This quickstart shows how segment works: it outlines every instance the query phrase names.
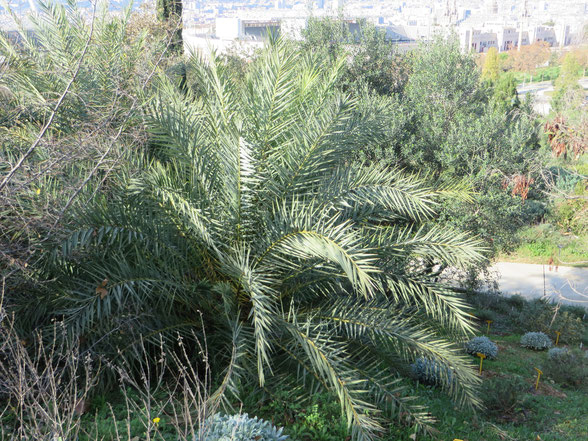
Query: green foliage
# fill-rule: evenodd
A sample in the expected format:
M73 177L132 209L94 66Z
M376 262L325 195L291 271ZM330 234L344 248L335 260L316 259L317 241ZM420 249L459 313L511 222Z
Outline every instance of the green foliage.
M550 335L555 339L555 331L561 332L560 341L564 343L578 343L582 337L585 326L581 319L586 310L581 307L579 312L566 310L567 306L556 307L548 302L537 299L527 303L520 313L515 311L511 315L513 324L520 330L535 329L544 334ZM581 311L584 311L579 317L578 315Z
M360 86L366 84L370 91L382 96L389 96L393 94L402 94L409 77L409 56L397 54L395 44L387 39L385 32L368 23L361 23L358 38L348 47L350 58L346 72L343 78L344 87L361 93Z
M476 337L472 339L465 344L465 350L468 354L476 356L478 352L484 355L489 359L493 359L497 357L498 353L498 346L487 337L483 336L480 337Z
M216 414L206 420L203 428L200 428L199 432L194 441L282 441L288 439L288 436L282 434L283 428L277 428L268 421L263 420L256 417L251 418L247 414L231 415L226 415Z
M533 199L533 194L524 203L509 191L511 178L522 175L531 175L540 169L541 156L538 152L538 128L528 105L523 105L515 112L510 112L513 106L496 105L497 100L492 98L492 89L482 84L472 55L462 53L456 41L437 40L421 48L415 55L409 80L405 92L406 97L403 107L412 117L404 129L404 136L390 141L396 159L402 166L428 173L433 179L443 182L465 180L475 191L475 200L447 202L440 214L441 221L478 233L494 250L512 247L514 234L521 225L538 220L545 212L542 202Z
M570 355L569 349L564 347L554 347L548 350L548 359L555 362L559 362L561 364L565 360L569 358L569 353Z
M427 385L436 385L444 387L451 384L454 380L453 372L448 367L443 365L432 359L420 357L410 366L414 377L420 382Z
M509 376L507 377L495 377L485 381L481 390L485 407L488 413L494 416L499 416L503 417L513 413L521 404L523 400L523 392L530 387L519 376Z
M326 55L336 58L343 53L345 44L350 42L352 38L348 25L341 19L329 17L321 18L309 17L307 25L302 32L303 42L303 48L307 50L315 50L326 51Z
M255 409L262 415L272 419L275 424L284 425L284 431L294 440L307 441L338 441L348 436L347 424L342 416L335 397L327 393L318 393L310 395L305 401L291 400L292 395L290 391L284 390L266 398L266 402L261 405L257 405L249 403L244 403L247 409ZM247 401L253 397L249 396ZM253 398L259 398L254 395Z
M517 294L506 297L505 302L506 300L507 304L519 311L523 310L527 302L525 298L521 295L520 294Z
M516 249L515 258L531 263L545 264L551 257L556 256L564 262L580 262L585 261L588 257L588 237L584 235L580 236L576 236L560 229L555 222L554 214L550 213L552 223L547 222L523 229L519 233L520 246ZM558 245L562 245L561 251Z
M349 24L340 18L316 18L312 17L302 34L303 40L301 44L304 49L335 59L339 56L345 55L347 59L340 83L336 86L365 98L365 93L375 93L381 96L388 96L402 92L407 81L410 68L409 57L397 53L394 43L387 38L386 33L369 22L359 21L357 31L351 32Z
M321 388L336 395L354 439L370 439L382 430L384 415L404 413L419 427L428 427L431 421L423 408L413 406L398 380L415 357L426 356L451 369L454 380L446 389L459 405L477 406L475 387L479 381L452 340L472 332L464 302L450 289L437 283L421 262L465 268L482 260L480 241L452 229L435 225L435 206L453 194L464 195L458 186L431 187L420 179L386 166L349 163L350 155L362 145L376 141L370 121L355 114L356 102L335 89L343 65L297 51L285 41L275 41L262 52L248 71L244 86L234 82L224 62L213 55L207 62L194 56L186 66L198 89L194 91L187 83L182 90L163 75L159 75L157 94L144 110L150 133L150 151L112 181L107 194L97 194L92 203L77 210L67 237L45 253L40 277L56 282L40 299L56 317L63 318L70 331L83 336L91 350L114 359L120 352L133 363L131 348L142 338L153 345L161 335L167 350L173 350L172 336L179 332L186 340L203 327L208 339L213 371L235 395L246 385L275 389L282 387L285 376L295 373L299 386L291 391L300 395Z
M573 351L566 348L553 348L548 351L548 359L545 365L545 374L558 383L570 387L578 387L583 388L588 387L588 362L583 351Z
M514 75L511 73L507 73L500 76L494 87L494 90L492 98L493 102L504 112L508 111L516 107L519 107L520 103L517 92L517 84Z
M39 15L31 18L30 29L20 29L18 43L0 34L0 59L4 60L0 69L0 170L1 180L8 176L10 169L24 159L0 194L0 272L11 275L6 282L7 301L17 306L33 302L45 287L36 283L38 267L30 264L37 259L49 236L59 238L63 232L62 225L67 224L70 206L83 205L101 188L110 186L110 174L121 174L124 162L130 172L134 166L133 159L142 140L142 96L149 95L152 85L151 74L158 59L160 68L165 68L172 62L166 53L163 34L146 35L146 29L137 30L135 18L129 9L115 15L99 5L92 27L85 11L77 9L75 1L59 4L42 2L39 6ZM27 320L18 321L18 327L27 328L48 314L49 304L38 305L35 309L26 311ZM35 141L50 120L51 124L34 149Z
M182 15L183 5L181 0L157 0L156 7L158 19L167 24L173 34L173 35L170 41L170 49L178 53L183 53L182 22Z
M541 332L528 332L522 336L520 341L521 345L527 348L538 350L544 350L549 348L553 345L552 341L545 333Z
M588 204L585 200L581 199L567 199L558 201L554 207L553 214L554 220L561 229L567 232L571 232L578 235L584 235L588 234Z
M557 331L561 333L560 342L572 344L577 343L581 340L584 330L584 325L581 318L575 316L567 311L560 311L556 314L553 314L545 310L541 315L538 316L536 322L544 332L554 335L554 331Z
M578 110L584 98L584 92L582 88L577 82L580 77L581 67L574 53L569 51L564 58L559 76L554 83L554 91L551 103L553 110L557 113L573 113Z
M488 51L485 56L484 64L482 70L482 79L488 80L493 82L498 80L499 74L499 63L498 52L495 47L491 47Z

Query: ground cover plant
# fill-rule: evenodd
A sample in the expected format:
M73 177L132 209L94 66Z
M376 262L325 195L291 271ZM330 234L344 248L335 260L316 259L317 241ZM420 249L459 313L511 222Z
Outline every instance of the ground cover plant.
M410 379L403 380L406 387L427 404L431 413L439 422L434 426L438 431L430 435L417 434L417 439L429 441L452 439L482 439L488 441L502 441L506 439L525 440L540 439L551 441L581 441L587 436L588 418L588 383L586 379L572 386L563 378L551 375L549 368L549 354L545 351L532 351L520 346L521 334L514 332L500 332L507 335L492 335L501 350L500 357L494 360L485 360L479 393L484 402L485 409L475 413L458 409L441 389ZM289 400L289 391L283 390L274 395L261 396L259 392L252 395L244 404L244 411L261 416L284 428L284 434L297 441L336 441L349 437L345 422L333 397L328 394L319 394L306 401ZM410 426L392 426L389 433L382 438L391 441L411 437L415 430ZM535 388L536 372L534 366L544 370L537 392ZM508 305L507 299L501 300ZM569 351L578 351L572 347Z

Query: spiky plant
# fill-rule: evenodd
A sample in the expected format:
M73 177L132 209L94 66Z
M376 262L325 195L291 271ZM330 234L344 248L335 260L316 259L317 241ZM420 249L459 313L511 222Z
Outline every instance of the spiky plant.
M163 35L152 35L147 39L144 32L133 31L136 21L129 6L121 15L108 13L108 2L100 2L95 10L78 9L74 0L58 3L38 2L38 13L30 16L23 25L13 13L16 31L10 35L0 32L0 272L13 275L7 281L7 288L20 286L11 292L11 297L30 295L33 302L37 294L19 284L32 280L29 273L40 243L44 243L48 236L60 236L59 221L71 205L82 204L102 185L109 184L108 176L119 169L118 165L142 144L145 133L141 126L142 93L149 95L151 74L156 64L163 66L171 64ZM39 318L46 314L42 309L36 308ZM5 18L10 19L8 4L2 4L7 8Z
M351 162L353 152L362 144L378 141L378 133L355 112L356 102L334 91L345 60L332 65L294 49L284 41L275 41L250 65L244 86L236 83L214 53L207 61L194 57L189 61L187 86L181 91L163 76L147 117L153 141L139 173L121 175L111 191L75 214L76 229L53 253L45 268L46 276L58 280L56 291L44 299L95 351L129 347L139 338L185 334L203 324L214 367L230 365L223 380L235 386L251 380L267 390L288 386L293 379L304 388L292 388L292 394L321 387L336 395L355 439L377 439L387 410L402 411L423 428L432 423L424 408L412 405L399 381L412 361L421 355L448 367L453 377L444 387L461 404L477 406L474 389L479 380L454 341L471 332L465 305L450 289L435 282L427 269L437 262L463 268L481 259L478 240L434 224L435 206L454 190L429 188L421 179L383 166Z

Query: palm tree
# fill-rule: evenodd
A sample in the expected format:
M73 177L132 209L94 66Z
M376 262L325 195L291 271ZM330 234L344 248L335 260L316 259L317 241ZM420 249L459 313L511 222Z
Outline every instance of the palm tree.
M76 214L77 227L47 260L46 275L58 280L59 289L46 298L67 324L95 348L125 347L141 336L147 339L162 335L173 347L173 335L201 328L206 334L214 366L227 366L225 381L234 385L250 380L268 390L289 385L293 378L300 387L291 391L326 389L337 397L355 440L372 439L382 432L382 420L390 409L409 413L421 427L432 423L424 408L412 404L400 381L415 357L424 356L450 367L452 376L444 379L447 391L460 403L476 407L476 376L454 343L472 332L464 302L449 288L434 281L426 269L437 262L463 268L482 259L478 240L434 224L435 206L452 195L453 188L430 188L420 179L383 166L356 163L351 157L359 145L379 141L377 124L357 115L355 101L335 91L345 60L330 65L313 55L296 51L285 41L275 41L251 64L244 86L233 81L227 68L214 54L207 60L193 56L188 65L189 86L181 90L162 74L146 117L152 139L149 152L124 174L108 193Z

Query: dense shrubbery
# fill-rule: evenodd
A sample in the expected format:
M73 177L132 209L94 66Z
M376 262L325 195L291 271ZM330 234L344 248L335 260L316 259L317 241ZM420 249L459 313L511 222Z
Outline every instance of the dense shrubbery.
M289 438L282 434L283 428L277 428L268 421L265 421L256 417L251 418L247 414L231 415L226 415L216 414L205 421L204 428L200 430L202 436L196 436L195 441L282 441Z
M497 293L478 293L466 295L467 300L476 306L476 317L493 320L492 328L503 332L524 333L531 329L545 333L554 340L556 336L555 331L561 332L560 342L568 344L576 344L584 339L585 322L582 320L586 313L586 309L582 306L556 305L542 299L536 299L528 300L521 296L503 296Z
M553 380L563 385L571 387L588 387L588 361L583 351L570 350L566 348L553 348L548 351L548 359L545 365L545 373Z
M522 346L532 349L537 350L544 350L550 348L553 344L551 339L543 332L526 332L521 338L520 342Z
M114 99L126 100L137 113L122 107L119 113L108 110L102 116L121 117L120 135L107 138L104 152L115 146L119 161L113 174L109 162L95 175L94 185L65 211L58 233L39 241L27 252L34 256L34 272L29 279L39 281L40 290L10 298L26 333L60 319L91 355L115 364L137 362L132 349L142 342L148 346L163 344L168 352L176 349L174 337L193 342L195 333L205 332L212 353L209 360L216 379L237 397L245 387L263 387L266 391L287 387L295 398L322 387L337 397L354 438L370 438L381 431L391 413L409 415L419 427L428 427L432 420L422 407L414 405L407 388L395 381L408 371L408 365L415 357L424 356L451 370L453 380L446 390L459 404L477 407L479 401L474 389L479 380L469 367L469 359L452 342L472 334L473 327L467 317L465 302L451 289L437 281L434 266L466 268L484 263L482 243L464 231L440 222L435 209L454 199L473 200L465 185L440 180L431 182L398 170L394 163L366 163L352 160L360 149L388 142L387 124L395 118L393 112L362 114L361 97L342 92L339 86L346 72L346 56L325 57L297 49L295 43L277 39L257 54L240 77L232 76L234 66L219 56L205 59L195 56L185 62L185 78L166 66L151 65L156 81L137 82L131 70L120 84L104 83L106 96L120 85L123 90ZM55 126L54 140L70 129L78 140L75 110L62 125ZM112 66L105 62L90 72L97 80L107 77ZM132 41L125 40L125 21L113 26L123 37L117 48L132 48ZM88 31L82 21L69 33L83 42ZM104 121L97 116L80 124L91 132ZM47 37L44 56L63 49ZM33 65L29 73L36 79L44 77ZM21 65L13 65L14 75L27 73ZM68 14L58 14L54 26L59 27ZM198 360L198 347L186 344ZM136 118L124 120L126 109ZM80 94L69 97L77 103Z
M208 339L214 380L237 399L247 388L272 392L287 390L294 400L322 387L338 399L352 438L373 438L382 433L389 418L395 415L423 429L432 419L399 381L415 358L414 375L425 383L443 385L457 404L479 405L475 387L480 382L456 344L474 332L463 297L437 280L440 272L449 266L475 276L486 265L481 240L471 238L471 230L479 234L489 249L509 248L517 226L538 220L545 214L544 201L529 186L542 167L537 125L528 103L519 103L510 78L494 89L481 82L471 54L461 54L457 42L437 40L406 57L393 53L392 45L374 27L364 26L357 39L335 21L308 33L305 42L273 41L247 63L228 56L182 59L169 54L166 38L143 35L141 25L129 26L129 13L113 19L101 16L92 32L73 5L42 8L45 15L31 39L15 44L3 39L0 107L2 172L25 158L0 196L0 268L10 274L6 298L19 320L23 341L35 331L61 320L89 356L111 365L139 366L134 348L143 343L149 352L160 343L169 354L178 349L174 336L192 343L203 333ZM508 307L489 304L478 316L495 320ZM572 340L577 322L562 314L561 325ZM196 344L183 345L196 365L201 358ZM45 137L27 154L46 122L53 120ZM426 178L399 172L399 168L420 173Z
M486 409L490 414L503 416L512 413L521 402L523 393L529 386L526 382L519 377L495 377L485 382L481 391Z
M465 345L465 349L468 354L473 355L477 355L477 353L484 354L487 358L492 359L496 358L498 354L498 346L487 337L483 336L481 337L476 337L469 341Z

